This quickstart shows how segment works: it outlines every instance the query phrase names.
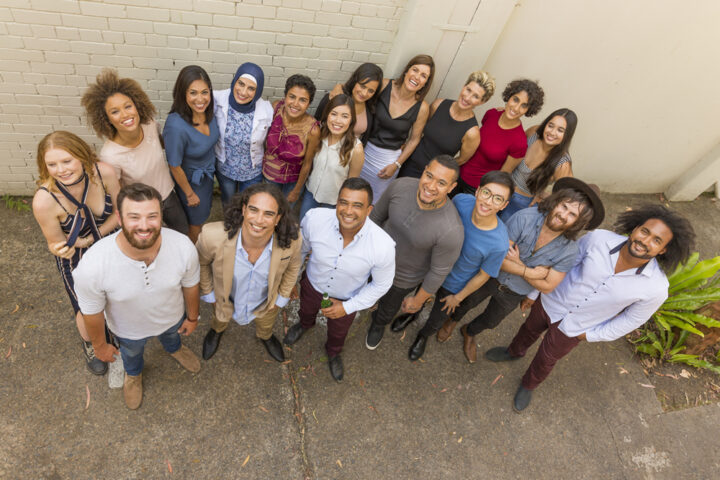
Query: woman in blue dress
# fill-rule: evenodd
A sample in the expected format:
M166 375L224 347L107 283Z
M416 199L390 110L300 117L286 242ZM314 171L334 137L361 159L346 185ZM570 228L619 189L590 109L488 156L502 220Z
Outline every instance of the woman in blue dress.
M262 181L262 161L264 153L264 144L268 130L273 118L273 106L261 97L264 84L264 72L258 65L248 62L241 65L238 69L231 84L231 88L213 92L215 105L214 111L218 124L220 138L215 146L216 164L215 174L219 184L223 209L228 205L233 195L240 192L249 186Z
M188 217L189 229L188 235L194 243L197 239L203 224L209 216L212 201L213 177L215 170L215 155L214 148L219 138L219 129L213 113L214 109L211 82L207 73L199 66L192 65L185 67L180 71L173 90L173 104L164 126L163 135L168 163L175 182L177 193Z

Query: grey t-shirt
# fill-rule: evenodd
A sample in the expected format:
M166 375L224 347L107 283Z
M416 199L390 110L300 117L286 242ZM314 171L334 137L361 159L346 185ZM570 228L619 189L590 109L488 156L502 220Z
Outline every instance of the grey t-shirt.
M564 235L560 235L533 253L535 245L546 216L537 210L537 206L517 211L506 223L509 239L518 246L521 261L529 268L540 266L547 266L559 272L567 273L578 261L578 247L575 241L567 239ZM520 276L501 271L497 278L498 281L520 295L526 295L535 289Z
M421 210L417 202L418 178L403 177L393 181L375 205L370 217L372 221L383 227L396 243L396 267L393 285L400 288L411 288L421 283L424 290L432 294L440 287L451 270L461 251L464 235L462 222L452 201L448 200L442 207L434 210Z

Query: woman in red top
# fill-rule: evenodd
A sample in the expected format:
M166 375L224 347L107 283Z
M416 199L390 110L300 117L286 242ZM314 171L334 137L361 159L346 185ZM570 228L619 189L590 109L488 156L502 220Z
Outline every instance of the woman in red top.
M483 175L491 170L501 170L511 172L525 155L527 148L527 141L521 121L522 116L530 117L539 112L542 107L544 99L544 93L542 89L536 82L526 79L510 81L503 93L503 99L506 103L504 109L489 109L484 115L480 129L480 144L474 155L466 162L461 164L460 178L456 189L457 193L474 193Z

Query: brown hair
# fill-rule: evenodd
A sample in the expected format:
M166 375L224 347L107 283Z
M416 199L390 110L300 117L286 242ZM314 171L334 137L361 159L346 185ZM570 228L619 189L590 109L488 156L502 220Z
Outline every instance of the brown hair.
M542 213L546 216L552 213L555 207L564 201L574 202L578 202L580 205L578 216L574 224L561 234L571 240L575 240L579 234L588 224L593 219L594 213L590 199L583 193L577 190L567 188L556 191L538 204L538 211Z
M331 133L327 124L330 112L336 107L344 105L349 107L351 116L351 121L347 130L343 136L339 154L340 158L340 163L343 167L347 166L351 158L356 141L354 130L356 119L353 97L345 94L339 94L332 98L327 104L322 115L321 139L326 139Z
M83 169L91 181L94 179L95 169L94 167L99 160L93 148L75 134L67 131L56 131L47 135L39 142L36 161L38 166L39 178L36 183L40 186L47 182L52 190L55 188L55 179L50 175L44 159L46 152L54 148L62 149L67 152L82 163Z
M136 202L148 201L153 200L157 200L160 206L161 217L162 215L162 198L159 192L154 187L141 183L133 183L122 187L118 193L116 202L119 213L122 215L122 206L125 199Z
M105 105L108 98L116 94L122 94L129 98L134 104L139 116L141 124L147 124L153 119L156 113L156 109L138 82L129 78L119 78L117 71L113 69L104 69L96 76L96 83L90 85L82 97L81 103L85 109L88 121L97 135L112 140L118 132L110 122L105 110Z
M433 81L435 70L435 65L432 56L423 54L419 54L410 59L403 70L400 76L394 80L394 84L399 87L402 83L405 76L412 66L417 65L425 65L430 67L430 74L426 83L415 95L418 101L423 101L431 86Z

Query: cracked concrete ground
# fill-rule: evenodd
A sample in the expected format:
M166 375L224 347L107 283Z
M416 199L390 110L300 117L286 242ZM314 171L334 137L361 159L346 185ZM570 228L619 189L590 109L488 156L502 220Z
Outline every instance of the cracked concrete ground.
M70 308L52 258L30 213L11 211L0 205L0 266L4 274L0 284L0 479L180 478L319 479L439 479L443 478L634 479L718 478L717 426L720 421L720 404L664 413L643 372L624 340L606 344L583 344L557 365L549 379L538 389L526 414L513 413L510 402L529 359L498 365L480 359L473 366L465 362L458 333L444 345L431 340L422 362L410 363L406 352L421 324L409 326L405 335L388 332L376 352L364 347L367 316L357 317L344 351L346 380L338 385L330 378L323 349L325 327L320 324L287 351L289 362L282 365L271 360L254 336L254 328L232 326L224 336L218 352L196 376L184 371L153 340L146 351L145 397L138 411L125 409L121 390L109 390L106 377L96 377L86 372ZM705 196L692 203L672 205L690 217L699 235L699 250L704 258L720 253L720 206ZM481 350L508 343L522 319L514 313L498 329L477 336ZM657 201L657 196L604 195L611 223L617 213L642 201ZM205 320L186 343L197 354L208 326ZM289 311L289 323L296 321L296 302ZM275 333L283 335L281 320ZM211 316L203 305L204 320Z

